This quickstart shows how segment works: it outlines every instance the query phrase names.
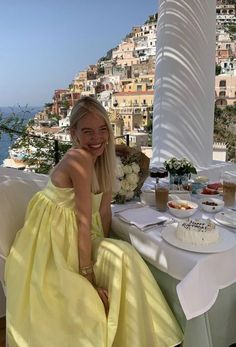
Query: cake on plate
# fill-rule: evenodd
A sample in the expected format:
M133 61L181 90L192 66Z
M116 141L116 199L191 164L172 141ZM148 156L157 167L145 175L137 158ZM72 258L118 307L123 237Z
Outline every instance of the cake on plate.
M195 220L190 220L192 219L178 223L176 234L177 239L178 239L185 243L195 245L207 245L212 244L217 242L219 238L219 232L216 227L215 224L208 219L206 220L201 219Z

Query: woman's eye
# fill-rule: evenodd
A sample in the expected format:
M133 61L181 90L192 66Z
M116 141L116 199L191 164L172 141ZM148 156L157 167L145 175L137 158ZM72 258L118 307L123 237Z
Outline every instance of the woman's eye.
M104 131L102 132L107 131L107 127L103 127L105 128L101 128L101 131Z

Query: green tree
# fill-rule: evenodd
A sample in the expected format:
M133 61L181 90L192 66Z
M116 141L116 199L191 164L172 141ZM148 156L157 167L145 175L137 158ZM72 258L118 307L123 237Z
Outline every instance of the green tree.
M234 106L226 106L225 108L219 111L219 110L216 106L215 110L214 129L214 141L217 142L222 142L226 143L228 160L235 162L236 162L236 130L235 132L236 124L236 107Z
M144 127L145 131L149 132L147 133L152 133L153 125L153 124L152 120L148 120L147 125Z
M67 110L68 110L70 105L68 100L67 99L63 99L61 103L61 106L65 108Z
M227 26L229 33L233 34L236 33L236 25L235 24L231 24Z
M19 117L14 113L7 117L3 117L0 113L0 139L4 132L15 142L12 144L11 149L21 149L24 155L23 160L26 164L33 168L34 168L35 172L47 174L50 170L55 164L65 153L71 146L71 143L58 142L49 134L43 136L39 136L34 134L33 123L31 119L27 124L24 119Z

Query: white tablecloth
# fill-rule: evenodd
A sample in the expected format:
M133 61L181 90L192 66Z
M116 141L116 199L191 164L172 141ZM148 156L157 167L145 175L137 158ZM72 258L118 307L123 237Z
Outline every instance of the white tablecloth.
M224 288L236 282L236 245L226 251L218 253L210 254L199 253L182 250L171 245L162 239L161 235L162 227L158 226L144 232L139 229L120 220L115 214L113 217L112 229L120 238L130 241L140 254L150 263L162 271L181 281L177 286L177 291L180 302L185 315L188 320L200 315L209 310L216 300L219 290ZM201 217L202 213L200 211L193 217ZM234 234L236 240L236 229L230 229ZM213 214L203 215L213 218ZM165 213L169 218L169 213Z

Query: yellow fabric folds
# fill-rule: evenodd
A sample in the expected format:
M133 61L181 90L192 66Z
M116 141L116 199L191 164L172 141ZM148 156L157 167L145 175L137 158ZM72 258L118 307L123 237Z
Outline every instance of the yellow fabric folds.
M24 227L18 233L7 259L5 275L7 291L7 324L9 347L142 347L155 347L174 346L182 340L182 333L156 283L142 259L128 243L122 241L103 238L99 209L101 195L92 195L93 203L92 229L93 249L93 256L95 264L95 272L98 284L102 287L108 288L110 306L108 318L106 317L103 305L95 289L86 279L78 274L78 234L74 210L74 189L55 187L49 179L47 187L42 191L35 194L29 204Z

